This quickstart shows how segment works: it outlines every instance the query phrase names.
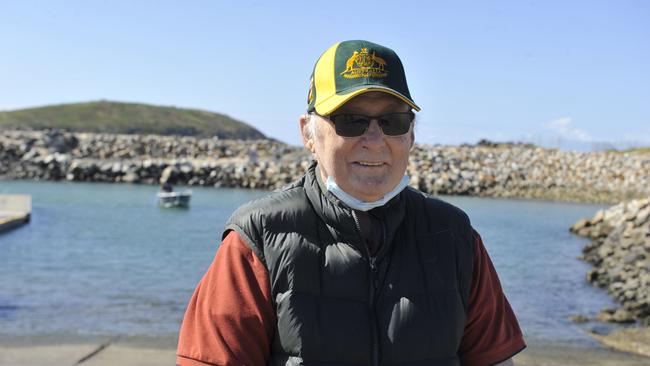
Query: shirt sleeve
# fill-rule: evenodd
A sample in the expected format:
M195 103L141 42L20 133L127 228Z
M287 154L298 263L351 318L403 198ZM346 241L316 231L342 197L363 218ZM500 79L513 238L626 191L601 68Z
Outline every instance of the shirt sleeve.
M510 358L526 347L517 319L503 291L497 274L479 234L474 232L475 243L474 250L474 269L468 305L468 316L466 325L459 349L459 355L463 366L485 366L497 364Z
M222 242L212 263L195 290L187 308L180 331L176 362L180 366L230 365L265 365L270 355L270 345L275 329L276 317L271 297L268 273L265 267L236 232L231 231Z

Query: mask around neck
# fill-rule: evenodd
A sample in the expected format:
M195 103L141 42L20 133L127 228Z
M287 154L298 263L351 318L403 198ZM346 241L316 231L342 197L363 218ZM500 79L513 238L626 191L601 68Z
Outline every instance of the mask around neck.
M357 210L365 212L374 208L382 206L385 204L398 194L408 185L409 181L408 175L404 175L395 188L380 199L372 202L367 202L357 199L341 189L336 183L330 175L327 179L326 186L327 190L333 194L339 199L351 208Z

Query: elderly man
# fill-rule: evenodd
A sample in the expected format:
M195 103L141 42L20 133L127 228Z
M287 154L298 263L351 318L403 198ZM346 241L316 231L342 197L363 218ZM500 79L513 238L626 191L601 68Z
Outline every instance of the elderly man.
M512 364L511 357L525 347L522 334L480 237L461 210L407 186L408 155L414 141L413 120L418 107L411 98L400 58L391 49L366 41L347 41L334 44L317 60L310 83L307 113L299 119L304 145L316 158L303 178L288 187L240 207L228 221L216 258L199 284L189 304L180 333L177 361L178 365L477 365Z

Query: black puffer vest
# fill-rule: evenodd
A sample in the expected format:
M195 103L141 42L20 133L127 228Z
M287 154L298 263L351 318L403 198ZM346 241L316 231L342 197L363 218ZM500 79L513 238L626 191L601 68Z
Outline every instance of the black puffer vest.
M466 312L472 275L472 230L467 217L461 210L408 187L389 202L384 227L393 233L374 257L370 257L360 233L358 221L353 211L331 194L320 189L313 164L303 178L289 187L240 207L228 221L223 235L232 230L237 231L267 268L278 321L269 365L460 365L457 352L466 322Z

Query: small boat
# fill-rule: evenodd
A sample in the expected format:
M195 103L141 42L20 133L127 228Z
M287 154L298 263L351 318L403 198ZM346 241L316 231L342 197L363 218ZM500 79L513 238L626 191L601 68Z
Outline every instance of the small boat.
M175 207L184 208L188 208L192 194L191 190L186 190L181 192L170 191L172 192L160 191L157 194L157 199L158 205L164 208L170 208Z

